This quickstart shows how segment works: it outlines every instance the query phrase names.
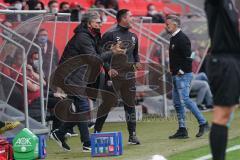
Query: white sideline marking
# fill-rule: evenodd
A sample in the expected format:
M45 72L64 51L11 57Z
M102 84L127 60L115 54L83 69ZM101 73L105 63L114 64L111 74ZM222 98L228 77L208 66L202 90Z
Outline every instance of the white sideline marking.
M166 158L161 155L153 155L151 159L149 160L166 160Z
M239 150L240 149L240 145L235 145L235 146L228 148L226 152L231 152L237 150ZM210 153L209 155L203 156L199 158L193 160L208 160L213 157L212 156Z

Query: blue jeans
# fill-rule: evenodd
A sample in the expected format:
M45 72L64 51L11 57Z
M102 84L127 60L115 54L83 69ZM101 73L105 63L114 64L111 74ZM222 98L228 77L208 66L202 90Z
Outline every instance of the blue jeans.
M185 112L184 107L186 107L191 111L198 121L199 124L201 125L205 123L206 123L206 119L205 119L195 103L191 100L189 96L190 90L191 80L192 82L193 77L192 73L186 73L180 76L176 75L177 76L173 76L173 93L172 91L173 97L173 101L175 109L176 109L179 126L180 127L186 127L185 122Z
M202 80L208 82L208 80L207 75L203 72L196 74L194 78L194 80Z

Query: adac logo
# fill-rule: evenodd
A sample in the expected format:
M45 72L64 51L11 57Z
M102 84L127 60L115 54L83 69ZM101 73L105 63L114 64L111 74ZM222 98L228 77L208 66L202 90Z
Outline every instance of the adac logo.
M15 144L15 145L22 146L28 146L32 145L30 141L31 138L26 138L25 137L17 139L16 143Z

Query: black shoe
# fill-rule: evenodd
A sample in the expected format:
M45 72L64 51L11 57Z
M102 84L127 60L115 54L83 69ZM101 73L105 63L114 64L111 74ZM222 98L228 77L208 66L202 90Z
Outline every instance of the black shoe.
M170 136L169 135L169 139L185 139L189 138L188 135L187 129L183 127L180 127L174 135Z
M207 105L206 108L209 109L213 109L213 105Z
M83 152L91 152L91 143L90 142L87 142L83 143Z
M137 145L141 144L140 143L140 142L135 134L129 136L128 144Z
M95 123L93 122L89 122L88 125L88 129L93 129L95 127Z
M206 123L199 126L199 131L196 135L196 137L200 137L204 135L204 133L208 132L210 129L208 122L206 122Z
M101 131L98 131L94 129L94 132L92 133L101 133Z
M69 146L68 145L65 141L65 140L64 136L60 135L56 129L55 131L53 131L50 135L53 140L55 140L60 147L63 148L64 151L71 151Z
M200 111L201 110L206 110L206 109L203 105L199 104L200 105L197 105Z

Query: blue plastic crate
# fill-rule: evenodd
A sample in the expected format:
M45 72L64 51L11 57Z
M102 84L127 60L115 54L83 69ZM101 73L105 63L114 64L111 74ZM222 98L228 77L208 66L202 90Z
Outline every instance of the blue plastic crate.
M41 159L45 159L47 155L46 148L46 140L47 136L45 135L38 135L39 141L39 157L37 158Z
M102 133L97 133L91 134L91 149L92 149L91 153L92 157L100 157L113 156L117 156L122 155L123 151L122 140L122 133L120 132L100 132Z

